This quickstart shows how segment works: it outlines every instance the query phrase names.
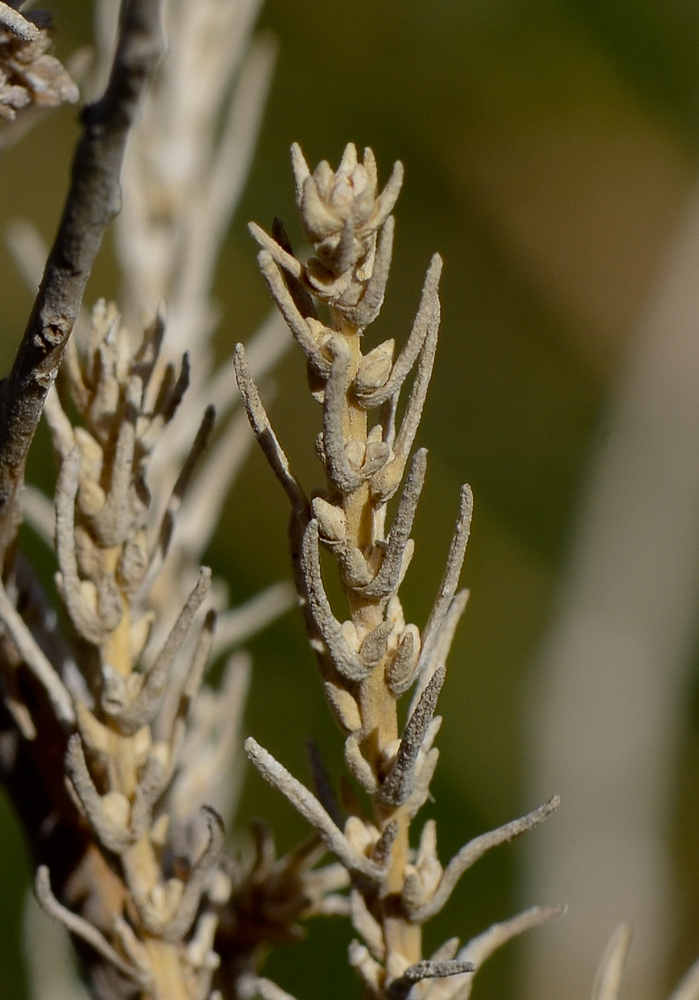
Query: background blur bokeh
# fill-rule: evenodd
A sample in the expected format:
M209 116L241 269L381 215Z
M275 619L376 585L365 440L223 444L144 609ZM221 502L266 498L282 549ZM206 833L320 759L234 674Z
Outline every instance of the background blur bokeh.
M420 437L430 450L428 481L415 531L417 554L403 590L409 619L423 624L441 573L462 480L473 485L477 510L464 576L473 596L451 655L434 803L444 860L468 838L533 807L526 717L539 651L556 614L557 596L589 464L605 434L611 400L667 248L686 211L694 183L699 137L699 6L672 0L358 0L351 4L267 0L259 24L279 39L279 60L250 184L226 245L218 280L221 357L253 331L269 307L245 224L250 217L266 226L279 214L299 242L288 156L290 142L299 141L312 164L325 157L336 165L346 141L373 146L384 180L397 157L406 165L406 182L398 206L394 270L377 336L404 337L417 304L424 270L435 249L445 258L441 349ZM341 746L328 719L298 618L292 612L252 643L255 671L246 727L298 774L305 774L304 737L312 732L337 770ZM260 457L254 453L233 495L210 556L211 566L229 582L234 602L287 575L285 501ZM678 929L658 981L667 985L695 958L699 915L697 854L699 711L689 695L681 703L671 842L677 878L672 900ZM29 217L50 241L58 216L77 127L70 107L46 119L0 162L0 228L15 217ZM526 853L522 844L501 849L468 874L447 910L427 932L430 945L453 933L465 938L523 904L519 873ZM359 995L345 962L347 927L317 924L305 944L275 954L268 973L300 999ZM28 867L6 799L0 795L0 968L3 996L24 998L18 929ZM309 485L318 481L312 447L318 417L306 395L302 363L291 353L278 370L272 416L300 474ZM6 372L32 301L2 248L0 367ZM474 997L533 998L522 971L523 946L509 946L479 977ZM241 814L270 818L283 848L304 832L302 823L259 779L248 777ZM91 21L86 0L53 0L62 57L90 41ZM91 283L91 297L119 293L108 246ZM34 479L50 489L52 472L45 444L38 443ZM27 536L26 546L44 560L40 544ZM599 927L599 951L613 928ZM578 996L589 994L594 965ZM528 895L526 903L560 901Z

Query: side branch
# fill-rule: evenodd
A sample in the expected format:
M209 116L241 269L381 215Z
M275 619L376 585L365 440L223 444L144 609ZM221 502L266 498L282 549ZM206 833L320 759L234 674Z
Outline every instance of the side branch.
M127 0L111 76L103 97L83 111L83 133L75 154L69 191L59 227L25 333L10 374L0 390L0 563L4 563L5 555L14 538L21 517L18 501L28 451L41 415L48 390L53 384L82 300L86 284L107 225L120 208L119 178L128 132L134 120L142 92L164 49L160 21L160 0Z

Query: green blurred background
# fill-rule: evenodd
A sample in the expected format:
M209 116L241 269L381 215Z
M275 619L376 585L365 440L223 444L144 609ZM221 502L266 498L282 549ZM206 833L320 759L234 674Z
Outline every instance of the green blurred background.
M699 5L669 0L356 0L351 4L267 0L259 24L279 39L279 59L252 177L225 247L216 289L223 316L218 343L222 356L253 331L269 307L244 223L252 217L267 227L278 213L298 239L287 148L299 140L311 164L325 157L336 165L346 141L373 146L384 180L397 157L406 165L406 183L398 206L395 262L384 311L372 338L403 337L409 328L427 263L436 249L445 257L441 350L419 440L431 450L428 481L415 531L417 554L403 591L409 620L424 623L441 573L462 480L473 484L477 513L464 578L473 595L450 660L440 767L433 787L443 859L471 836L530 808L522 789L528 763L521 710L539 643L551 620L571 521L589 457L604 429L605 403L661 256L692 188L699 135ZM341 742L329 721L297 616L291 613L251 644L256 667L245 729L276 751L295 774L305 774L304 736L313 733L336 770L341 766ZM229 582L234 604L287 574L285 503L262 460L255 453L235 491L209 558L214 569ZM59 213L77 128L73 109L62 109L42 123L0 161L1 223L27 216L50 241ZM501 849L468 874L449 907L427 932L429 946L456 932L462 939L514 911L521 845ZM348 929L341 923L310 926L309 942L274 955L268 973L298 997L357 997L358 987L344 963ZM5 799L0 795L0 995L25 997L19 953L19 923L28 870L20 839ZM678 785L676 862L697 891L683 894L678 923L684 926L668 976L693 960L699 912L699 882L691 864L697 807L690 799L697 739L689 707L685 761ZM303 366L291 354L277 372L273 418L299 472L309 486L319 481L311 446L319 416L305 399ZM3 248L0 363L6 372L31 303ZM240 815L270 818L283 849L303 834L303 823L259 780L248 777ZM55 0L58 52L64 57L91 39L89 3ZM498 956L480 976L474 994L482 1000L518 996L517 944ZM89 287L91 299L119 291L108 246ZM45 445L38 445L34 480L51 486Z

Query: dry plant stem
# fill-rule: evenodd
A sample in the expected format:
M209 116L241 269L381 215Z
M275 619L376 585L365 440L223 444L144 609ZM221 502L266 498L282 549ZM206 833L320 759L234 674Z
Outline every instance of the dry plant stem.
M332 446L344 458L351 441L366 449L368 425L366 410L349 396L348 389L356 377L362 356L359 331L351 327L342 326L340 330L348 347L347 368L335 400L330 394L330 385L326 390L328 402L338 402L337 418L327 404L324 440L327 452ZM371 736L365 753L375 772L380 768L385 749L397 739L399 734L396 699L386 684L383 657L366 679L360 682L358 700L364 731ZM350 478L348 493L342 494L341 507L345 517L347 546L356 550L367 551L374 545L373 524L374 509L368 481L355 485ZM387 895L399 894L402 888L409 847L409 817L405 809L378 800L375 817L381 831L391 822L396 824L395 838L384 890ZM422 956L419 925L406 923L402 915L394 916L388 912L385 917L384 930L387 951L400 953L413 963L419 961ZM349 589L347 594L353 623L359 634L367 636L383 623L383 603ZM329 446L334 428L340 431L339 440Z
M155 530L154 552L145 527L148 512L147 461L156 437L175 415L188 374L184 361L178 378L171 366L157 364L163 334L157 321L145 329L143 344L136 349L115 308L102 302L95 308L90 346L72 383L73 402L84 424L71 429L59 400L52 397L48 415L60 464L56 501L56 551L59 568L59 590L83 648L91 646L92 668L82 661L90 703L74 697L77 730L69 739L64 763L70 793L89 830L95 850L110 857L112 876L119 885L119 902L101 901L109 916L97 937L81 934L110 965L111 973L124 970L112 955L127 954L145 983L143 1000L205 1000L209 992L211 947L188 937L197 918L216 926L213 897L224 898L231 888L220 866L224 825L215 810L205 806L199 811L208 829L206 844L196 859L187 847L180 851L167 838L172 815L162 809L172 782L186 768L181 755L186 716L197 691L211 643L215 615L211 610L197 636L192 635L194 620L211 587L211 571L202 567L157 655L140 663L152 616L143 582L152 572L162 531ZM176 484L167 512L173 524L212 423L212 413L207 411ZM62 904L49 906L50 912L72 929L91 922ZM90 888L94 896L107 895L106 885L93 876ZM183 821L193 823L195 818L189 810ZM112 995L99 985L96 995ZM164 732L157 732L162 712ZM100 968L96 981L108 974ZM216 880L228 889L214 889Z
M5 556L14 539L21 515L18 502L28 450L39 422L47 392L54 380L81 304L85 287L107 225L119 210L119 176L128 132L133 122L143 89L163 50L160 22L160 0L130 0L125 8L117 51L109 83L102 99L83 111L84 132L74 158L70 191L34 306L10 375L0 391L0 561L4 562Z
M169 325L196 354L191 391L189 362L164 344L164 315L129 329L114 305L99 301L89 318L78 307L103 228L119 207L118 176L124 142L140 90L159 51L159 5L145 0L124 3L117 57L105 97L85 112L86 130L75 161L72 189L15 371L0 402L16 452L0 452L0 483L10 475L15 507L25 454L11 421L20 408L28 446L43 400L60 470L53 513L39 512L46 528L55 521L58 592L70 627L63 641L58 616L48 617L15 564L0 595L5 672L0 711L3 775L19 801L29 785L48 800L38 823L25 822L41 867L36 893L48 913L72 932L90 989L101 1000L222 1000L211 979L220 964L220 990L232 996L240 970L254 968L267 941L295 935L299 913L342 911L348 871L338 865L312 870L323 854L316 848L271 862L268 872L222 856L223 823L213 804L230 815L237 791L238 730L251 666L241 653L230 658L217 694L200 684L213 641L215 609L210 607L202 629L194 621L212 583L208 569L196 573L231 480L245 452L239 414L219 436L202 476L197 466L213 430L214 408L204 409L210 387L227 413L238 398L228 372L212 373L211 337L216 311L210 299L214 260L252 148L274 49L263 41L239 71L256 3L172 0L167 9L172 66L143 113L154 129L142 128L130 145L146 155L125 168L127 250L127 302L135 314L173 293ZM288 593L278 586L226 619L218 643L223 651L288 603ZM266 323L252 344L253 370L262 376L289 340L279 319ZM187 151L196 153L182 188L160 184L157 167L187 164ZM249 924L220 939L219 924L232 925L238 902L231 898L234 867L236 888ZM219 32L218 59L201 64L225 15L234 30ZM363 871L378 877L379 867L347 841ZM175 528L189 487L194 488L185 532ZM225 609L225 587L217 580L209 594L217 609ZM77 315L84 328L80 342L68 338ZM65 363L58 391L50 392L61 355ZM169 232L152 202L167 206ZM8 729L14 754L3 753ZM10 522L4 552L12 544Z
M675 991L670 995L669 1000L697 1000L699 997L699 960L697 960L690 968L679 984Z
M37 27L26 19L16 10L4 2L0 2L0 26L7 29L17 37L25 41L36 41L39 37L39 31Z
M632 935L631 927L627 924L621 924L613 933L598 968L590 1000L622 1000L627 961ZM667 1000L699 1000L699 960L693 964Z
M132 997L132 988L118 981L125 974L141 983L142 1000L207 1000L216 959L212 951L220 907L232 889L229 875L222 862L223 824L215 809L203 806L191 778L202 762L182 754L190 707L196 696L212 641L215 613L210 610L201 629L195 631L195 618L210 589L211 571L202 569L167 634L153 643L156 653L143 658L153 617L148 588L143 586L158 559L159 523L155 514L149 531L148 459L158 435L174 416L188 375L185 362L178 377L174 366L158 364L163 332L158 321L145 328L142 346L135 346L115 307L100 301L94 311L88 349L59 389L72 391L72 402L82 422L73 428L56 393L51 393L47 414L60 467L56 495L57 586L77 638L63 642L44 611L40 593L30 600L30 582L20 580L20 561L10 583L23 597L21 617L0 583L0 615L19 669L34 675L52 712L48 731L45 709L13 699L13 673L7 669L5 705L25 740L29 766L52 736L51 759L56 764L53 783L68 793L55 809L59 845L37 848L39 860L48 862L57 896L49 888L48 869L37 881L37 895L48 912L78 937L85 968L96 998ZM207 411L177 480L167 512L172 528L211 427L213 412ZM167 808L174 784L194 790L188 801ZM208 830L205 847L200 848L204 824ZM186 839L196 826L200 838Z
M345 797L344 831L340 828L338 807L318 758L313 765L320 802L252 738L245 745L255 766L315 828L353 877L350 905L353 928L362 940L350 945L350 961L374 1000L406 997L415 986L425 1000L472 971L471 957L456 953L458 943L427 959L422 955L421 924L444 906L460 875L486 851L534 827L557 806L557 800L465 846L443 871L437 857L434 822L427 823L417 853L410 849L410 823L427 798L439 751L432 747L442 719L435 715L449 647L468 595L456 592L470 526L472 500L469 488L463 487L458 519L441 587L424 633L406 620L397 593L414 551L410 534L426 471L426 450L417 450L401 487L425 402L435 357L440 311L438 293L441 259L433 256L411 334L394 364L392 340L363 353L362 337L383 303L393 244L393 208L403 177L398 163L383 193L378 193L374 153L366 149L363 164L350 144L336 172L323 162L311 173L298 146L291 148L302 223L316 253L305 265L294 256L282 224L276 224L271 237L253 223L249 229L262 248L257 261L273 298L307 361L312 395L322 405L322 432L315 447L326 474L327 487L308 502L270 425L241 346L236 349L236 376L252 428L292 507L292 552L298 597L330 706L344 733L346 766L370 799L369 817L349 793ZM345 622L336 616L326 592L321 547L334 554L349 615ZM416 691L402 733L397 700L415 684ZM399 395L412 370L413 380L400 425L396 427ZM386 528L386 503L400 491L390 530ZM512 935L530 924L522 920L512 926ZM372 425L370 414L379 408L378 421Z
M631 929L627 924L622 924L617 928L608 945L598 970L592 993L592 1000L618 1000L621 994L621 990L627 956L631 942Z

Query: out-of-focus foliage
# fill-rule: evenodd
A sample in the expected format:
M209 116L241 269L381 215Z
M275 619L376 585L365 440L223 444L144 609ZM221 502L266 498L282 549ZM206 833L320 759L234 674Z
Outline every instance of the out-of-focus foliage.
M461 480L469 479L476 498L475 521L464 581L474 594L452 652L435 806L445 856L466 838L518 814L525 761L520 710L537 647L550 619L570 521L591 448L604 431L605 402L661 257L693 184L699 129L699 6L668 0L406 0L357 0L352 5L268 0L260 22L280 39L280 59L250 185L220 267L221 351L251 333L269 305L244 225L249 216L267 226L276 213L294 219L288 164L288 145L297 140L313 162L327 156L336 162L347 139L374 148L384 180L394 158L406 163L406 181L397 223L395 262L380 331L400 339L409 328L426 262L436 249L444 258L442 342L419 443L430 448L428 481L415 533L419 571L406 581L405 595L411 620L423 621L439 578ZM287 574L284 501L272 488L261 458L254 456L231 502L210 557L215 571L228 579L236 600ZM294 718L326 748L336 747L298 621L290 615L254 644L255 671L248 719L260 742ZM56 223L76 129L72 110L64 108L38 127L0 163L3 192L0 224L26 214L50 240ZM514 847L489 860L465 882L443 925L435 921L435 943L447 927L464 937L510 912L520 848ZM0 833L0 962L7 996L23 996L16 956L23 865L14 828L3 803ZM695 711L678 789L677 864L691 873L696 848L696 776L699 730ZM281 370L272 411L306 482L319 474L294 452L317 414L298 403L295 382ZM349 974L338 984L338 967L344 968L344 937L337 928L310 926L313 956L327 952L328 965L318 967L313 997L357 995ZM1 365L6 372L31 302L2 250ZM669 981L693 959L699 923L699 884L689 876L677 905L681 932ZM61 57L90 38L89 4L54 0ZM484 973L473 994L484 999L517 994L516 949ZM268 817L291 838L302 824L258 782L245 800L247 812ZM305 945L278 953L273 961L275 978L302 997L309 953ZM107 251L91 282L92 296L117 294ZM301 774L303 749L295 723L284 760ZM259 537L263 514L277 531Z

